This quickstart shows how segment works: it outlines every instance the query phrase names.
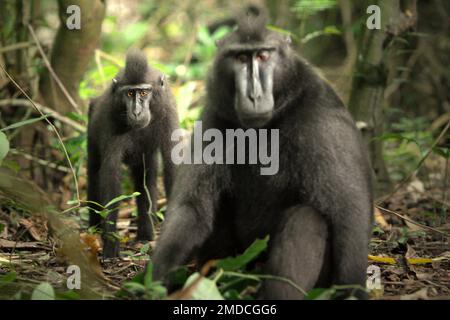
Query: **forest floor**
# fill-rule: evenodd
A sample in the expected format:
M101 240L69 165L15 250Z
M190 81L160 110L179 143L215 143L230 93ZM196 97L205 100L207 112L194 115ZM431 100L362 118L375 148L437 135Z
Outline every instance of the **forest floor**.
M450 216L448 212L449 204L433 195L442 195L442 190L425 190L417 180L398 192L380 205L380 210L376 210L374 231L370 246L369 265L375 265L375 279L378 273L381 277L381 286L371 292L372 299L450 299ZM13 298L23 298L24 294L18 295L19 291L26 292L42 282L50 282L54 288L64 288L68 277L67 268L67 252L57 235L51 232L48 220L45 216L27 213L14 207L0 194L0 246L0 277L6 277L11 271L15 271L15 286L6 286L0 280L0 297ZM107 261L102 261L96 258L101 246L98 238L89 234L80 225L81 219L68 219L63 223L75 231L76 238L80 240L78 244L87 253L93 271L106 285L106 290L102 291L102 298L116 298L116 294L123 285L143 270L155 242L145 245L133 242L136 230L132 203L128 203L121 211L118 223L118 231L122 237L121 258Z

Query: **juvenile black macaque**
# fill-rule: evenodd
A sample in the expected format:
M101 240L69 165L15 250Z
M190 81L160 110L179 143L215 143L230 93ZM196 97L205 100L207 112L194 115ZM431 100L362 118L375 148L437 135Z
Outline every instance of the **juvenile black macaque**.
M89 110L88 145L88 200L104 205L121 194L121 179L122 163L127 164L134 182L136 191L141 192L137 199L138 217L137 241L152 240L154 236L153 224L151 219L149 209L154 213L157 208L157 151L160 150L164 166L164 179L166 194L170 193L174 172L174 168L170 155L173 144L170 138L173 130L178 129L178 118L172 94L164 75L148 66L146 58L139 50L132 50L127 55L125 68L120 71L104 94L91 102ZM104 243L103 257L116 257L119 251L119 242L111 236L116 230L117 208L104 219L91 210L89 225L102 228ZM147 195L147 189L150 195L151 205ZM91 204L92 209L100 209Z
M261 165L186 165L179 168L163 228L154 257L154 279L164 279L168 272L194 258L200 262L240 253L256 239L269 234L270 240L265 273L290 279L307 291L316 286L345 285L365 286L368 246L372 217L371 169L360 134L345 107L334 91L312 68L306 61L296 55L290 47L290 39L284 35L267 30L265 17L253 8L248 14L238 20L238 29L218 43L218 52L207 84L207 104L201 118L203 129L215 128L224 133L226 128L256 128L279 129L279 172L274 175L260 175ZM262 285L258 297L265 299L301 299L304 295L285 282L267 279ZM353 293L360 298L366 298L365 291L356 289Z

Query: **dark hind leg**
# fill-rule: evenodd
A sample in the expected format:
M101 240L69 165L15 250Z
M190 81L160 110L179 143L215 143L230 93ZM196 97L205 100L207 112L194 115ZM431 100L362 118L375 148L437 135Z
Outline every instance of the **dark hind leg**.
M306 292L319 285L323 287L329 286L329 253L327 240L329 232L327 224L324 218L312 208L299 206L290 208L283 213L279 226L270 242L268 259L265 266L265 274L289 279ZM293 286L285 281L269 279L271 280L264 280L258 296L263 299L304 299L304 294Z
M149 153L148 152L141 162L131 167L131 171L135 186L135 190L141 194L136 198L138 213L137 226L138 224L137 237L137 241L148 241L154 239L154 218L151 213L155 213L157 209L157 197L158 199L156 177L157 179L157 160L155 156Z

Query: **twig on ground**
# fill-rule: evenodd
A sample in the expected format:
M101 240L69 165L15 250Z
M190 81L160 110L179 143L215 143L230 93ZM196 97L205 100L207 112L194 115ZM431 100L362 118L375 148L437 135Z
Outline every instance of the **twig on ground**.
M448 234L444 232L439 230L425 225L415 221L408 217L391 210L384 208L380 206L376 205L376 207L380 210L384 211L388 213L393 214L402 219L418 226L422 228L427 229L445 236L449 236Z

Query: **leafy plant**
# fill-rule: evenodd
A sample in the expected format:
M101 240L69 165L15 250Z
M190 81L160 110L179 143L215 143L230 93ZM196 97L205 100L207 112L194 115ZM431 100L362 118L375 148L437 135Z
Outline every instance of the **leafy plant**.
M258 239L240 255L235 257L231 257L220 260L216 264L218 268L221 268L226 271L233 271L245 268L248 263L252 261L261 253L268 247L269 236L267 236L260 240Z
M315 14L321 11L325 10L330 9L336 6L337 4L336 0L299 0L294 4L293 9L293 11L298 13L301 17L307 17Z
M189 287L194 281L198 281L195 285L191 293L191 299L198 300L224 300L224 298L221 294L217 286L217 280L203 277L197 272L189 277L186 282L184 288ZM198 277L202 277L199 280Z
M3 160L6 156L8 154L10 145L9 146L9 141L4 133L0 131L0 166Z
M154 281L152 276L153 270L153 266L150 262L147 266L146 271L138 274L130 281L124 283L121 290L115 295L122 298L139 299L149 299L147 300L163 299L167 297L167 290L160 281Z
M31 300L55 300L55 292L51 284L47 282L42 282L34 289L31 296Z
M197 37L198 41L195 46L193 54L198 62L190 65L186 73L185 78L190 79L203 79L208 69L208 66L213 59L216 52L216 41L222 38L231 31L231 28L224 26L219 28L212 34L210 34L206 26L200 26Z

